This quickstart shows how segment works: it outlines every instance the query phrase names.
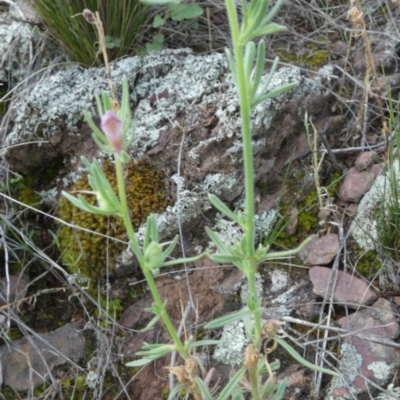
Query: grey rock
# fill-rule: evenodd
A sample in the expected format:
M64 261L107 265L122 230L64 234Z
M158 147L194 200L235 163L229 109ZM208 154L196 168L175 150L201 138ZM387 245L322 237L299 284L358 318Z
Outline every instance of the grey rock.
M27 286L29 282L28 278L23 276L11 275L9 277L9 282L8 284L6 278L2 278L0 281L0 306L6 305L7 295L7 287L9 284L8 293L9 297L8 298L8 302L10 303L22 298L26 295L27 290Z
M362 197L371 187L376 177L378 176L382 169L378 164L371 165L371 167L364 171L359 171L354 167L349 170L339 190L339 196L342 201L351 202L359 202Z
M339 248L339 242L337 234L328 234L312 242L309 247L309 253L306 262L309 265L320 265L329 264L334 258L338 254Z
M49 37L43 32L27 23L17 21L12 18L6 13L0 14L0 82L6 82L10 89L16 84L26 80L30 82L39 78L42 74L33 74L45 66L51 66L54 58L54 64L60 61L60 51L53 48L53 46L49 46ZM22 20L26 19L35 22L33 15L29 13L27 6L21 2L11 7L10 14L14 14L18 18ZM47 47L43 44L47 43Z
M368 152L364 152L358 156L355 162L355 167L357 171L362 171L366 169L371 165L373 164L377 157L377 153L373 151L366 151Z
M230 204L241 197L244 186L242 159L241 126L237 93L228 70L225 56L220 54L195 55L189 49L178 50L166 50L143 57L124 58L111 64L111 74L120 97L123 76L128 78L133 119L136 125L136 139L130 151L134 158L144 157L151 160L154 166L166 172L166 184L172 199L176 198L176 185L180 188L179 202L168 208L157 220L162 238L175 234L177 229L177 212L181 213L182 226L195 226L211 207L206 194L213 193ZM109 91L106 74L103 68L83 69L75 65L66 71L58 72L34 87L25 98L15 102L11 110L13 114L5 146L4 154L12 169L24 173L30 173L54 163L63 163L69 174L60 178L58 189L65 189L83 172L78 158L83 155L89 158L101 156L91 137L91 131L83 119L82 110L88 110L96 117L94 95ZM259 104L252 113L254 176L256 182L274 169L280 172L288 161L304 156L310 151L303 126L304 111L308 109L314 115L327 104L328 94L318 77L312 79L302 75L299 67L281 68L272 79L270 90L294 81L301 82L295 89ZM177 161L181 156L184 161L184 172L177 177ZM143 237L144 227L140 227L138 234L139 241ZM183 131L185 135L181 155L180 151ZM25 146L13 146L22 142ZM39 136L41 143L36 144Z
M85 340L81 333L77 331L77 324L71 324L62 327L52 332L46 333L12 342L8 345L0 346L0 357L3 373L3 384L8 386L17 391L25 391L36 387L48 380L52 370L55 366L63 364L70 360L76 362L83 357Z
M317 305L315 296L313 294L310 286L310 282L305 279L301 279L279 295L275 292L267 289L264 296L265 300L265 310L263 313L263 318L267 319L275 319L279 320L281 317L290 315L300 317L309 320L318 315L319 309Z
M390 346L394 338L398 336L399 330L399 325L395 316L390 302L381 298L374 303L372 307L361 310L341 319L337 322L341 327L357 334L345 337L341 349L341 358L338 368L343 378L336 378L332 381L328 396L328 400L351 399L364 393L373 393L375 389L368 381L369 380L381 387L387 385L392 378L396 369L400 364L400 351ZM385 340L389 345L381 344ZM373 340L381 341L381 343L374 342Z
M336 285L333 291L333 300L338 303L352 308L356 308L360 305L364 305L369 304L377 299L377 295L370 289L368 284L362 280L350 274L341 271L337 271L337 278ZM325 267L315 266L309 269L309 273L310 279L313 285L313 291L317 296L325 297L328 293L330 287L333 283L334 274L332 269Z

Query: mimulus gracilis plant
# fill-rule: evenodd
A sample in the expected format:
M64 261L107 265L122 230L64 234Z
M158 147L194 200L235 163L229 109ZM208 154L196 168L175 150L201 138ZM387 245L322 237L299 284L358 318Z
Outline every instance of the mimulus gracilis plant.
M206 329L214 329L242 319L251 342L246 351L243 365L214 398L208 386L209 379L203 379L198 375L196 366L201 364L193 353L196 347L218 344L215 340L196 341L192 338L183 341L171 322L154 280L162 267L195 261L205 254L191 258L168 260L177 243L177 237L170 243L159 243L159 235L155 216L148 217L143 245L139 245L128 213L122 165L130 159L127 150L132 138L127 81L124 80L121 110L113 111L109 97L104 94L101 102L97 97L97 104L103 132L97 128L89 114L85 112L85 117L94 132L94 139L102 150L114 154L119 195L114 194L97 161L90 163L84 158L84 162L90 171L89 182L98 200L98 207L91 206L82 196L75 197L63 192L75 205L87 211L118 215L123 219L128 233L130 247L135 254L147 281L154 300L152 307L146 311L154 313L154 318L145 329L151 328L160 318L171 339L170 344L145 344L142 350L136 354L142 358L126 364L133 367L142 366L176 350L184 360L183 364L169 369L178 379L179 384L171 389L169 398L174 399L184 387L197 399L245 399L249 392L254 400L273 398L277 400L284 398L286 380L276 385L272 371L279 368L279 362L269 364L267 358L261 352L263 345L270 340L282 346L298 361L310 368L333 375L336 373L308 363L280 337L280 333L274 321L266 323L261 319L262 306L256 290L256 274L260 263L271 259L287 257L297 253L309 243L309 238L296 249L282 252L270 252L270 245L255 244L254 179L251 122L251 112L261 102L283 93L295 87L297 82L269 92L268 87L278 66L277 58L268 76L262 84L265 54L265 42L261 39L257 45L251 40L284 30L283 26L270 22L284 1L278 0L269 11L269 0L259 0L243 1L241 8L242 16L240 26L234 0L225 0L232 37L233 52L226 50L229 65L239 98L242 129L243 154L245 177L245 208L243 213L235 213L213 194L209 194L209 200L218 211L239 225L243 231L241 239L234 245L227 244L214 232L206 227L207 233L217 248L217 253L206 252L212 260L221 263L231 263L242 271L247 280L249 293L246 307L238 312L222 317L207 324ZM155 0L148 4L167 4L171 1ZM268 379L262 378L265 374L269 375Z

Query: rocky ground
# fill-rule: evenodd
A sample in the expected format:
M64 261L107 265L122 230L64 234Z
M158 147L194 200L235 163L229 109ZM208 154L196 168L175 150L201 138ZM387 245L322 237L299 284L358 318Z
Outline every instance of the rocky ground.
M290 378L284 399L395 399L400 397L399 286L399 250L396 141L398 95L400 82L397 21L400 9L396 1L362 1L362 17L340 0L329 2L287 1L276 20L290 27L287 33L270 38L268 57L280 56L282 62L270 89L298 80L296 89L258 105L252 116L257 208L257 241L272 241L274 250L293 249L311 235L314 241L295 258L272 261L260 266L258 285L265 309L264 318L282 321L289 342L309 361L341 372L341 379L315 375L279 349L269 357L281 361L278 379ZM144 343L168 341L161 325L146 333L138 331L152 318L146 310L152 302L135 260L125 249L127 238L115 220L94 220L70 210L60 197L61 190L81 189L84 172L79 156L97 157L106 165L106 156L97 150L81 111L95 112L94 95L109 89L105 69L68 65L31 80L21 92L14 90L1 124L4 177L2 185L2 281L0 305L1 346L1 396L5 399L27 398L78 399L159 399L168 398L168 358L140 370L124 367ZM180 233L183 243L174 256L198 254L210 245L203 228L210 226L232 244L241 231L215 212L206 197L211 191L235 210L243 207L243 179L238 102L223 52L199 52L198 43L193 50L172 48L140 57L128 57L112 63L111 74L120 95L123 76L128 77L131 107L136 125L136 138L130 153L145 164L131 164L127 172L143 197L140 203L154 205L154 179L161 179L165 200L156 217L164 241ZM241 322L218 331L204 331L204 323L241 307L247 291L242 274L231 265L219 265L206 258L191 265L162 272L157 281L162 298L168 299L168 310L177 326L181 323L186 305L192 298L197 310L185 318L185 335L224 339L224 345L202 349L200 356L207 370L215 368L212 383L223 383L241 364L246 338ZM23 80L30 68L29 47L43 42L28 23L14 21L5 12L0 17L0 52L8 57L0 76L8 90ZM215 32L220 11L211 17ZM143 236L143 226L138 222L138 238ZM78 226L94 231L84 235ZM135 180L144 172L146 179Z

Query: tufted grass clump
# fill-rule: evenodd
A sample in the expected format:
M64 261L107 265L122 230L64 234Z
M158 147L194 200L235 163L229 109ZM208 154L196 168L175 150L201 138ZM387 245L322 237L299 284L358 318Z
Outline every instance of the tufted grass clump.
M95 233L79 230L75 230L66 225L62 226L59 233L60 247L63 253L63 263L68 265L71 273L80 273L89 278L94 279L101 278L106 275L106 263L108 263L110 272L114 269L117 257L126 247L126 230L122 219L117 216L107 216L85 212L71 204L64 196L60 201L59 212L60 216L63 220L92 231ZM126 165L125 174L128 204L130 212L130 217L135 228L139 227L151 213L161 213L169 204L168 197L165 191L164 178L163 172L155 169L148 163L144 161L132 161ZM117 192L117 184L115 173L114 164L108 161L103 161L102 168L114 191ZM71 190L77 192L90 190L86 173L76 181ZM90 204L95 205L97 197L87 194L82 194Z
M87 0L83 2L79 0L31 0L32 5L41 17L42 23L46 26L53 37L73 60L86 66L100 65L104 62L99 52L98 38L95 27L87 22L81 15L85 7L93 12L98 11L105 30L105 39L108 55L110 61L125 56L134 54L138 36L145 21L148 7L137 0L120 0L116 1L102 0Z

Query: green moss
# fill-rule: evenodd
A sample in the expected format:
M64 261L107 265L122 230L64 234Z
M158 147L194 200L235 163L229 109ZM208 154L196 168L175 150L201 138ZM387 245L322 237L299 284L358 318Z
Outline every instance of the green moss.
M21 338L24 336L18 328L11 328L8 332L7 334L8 338L12 340L16 340Z
M307 188L303 184L305 177L298 173L285 183L286 191L280 202L280 213L284 216L281 222L281 231L274 242L280 247L292 248L300 244L305 239L312 234L317 233L320 228L318 215L319 211L319 203L316 189L313 184ZM330 198L335 198L339 187L344 177L340 173L334 172L327 179L329 180L325 186ZM295 233L290 235L287 233L286 228L293 220L289 213L295 208L298 210L296 228ZM293 192L298 194L294 200L293 196Z
M124 308L121 303L121 300L117 298L113 299L108 299L108 301L104 295L100 299L100 304L102 309L107 311L110 316L116 320L117 320L121 317L122 313L124 310ZM96 309L95 314L97 317L99 314L99 309ZM103 322L107 323L107 320Z
M282 48L275 49L275 53L279 56L281 61L288 63L301 64L306 66L311 69L316 70L320 68L323 65L327 63L329 56L329 51L321 48L314 44L309 44L305 47L309 48L302 55L298 55L288 52L286 49Z
M170 392L170 390L169 385L166 384L161 391L160 394L161 399L168 399ZM185 388L183 388L178 399L181 400L183 400L187 398L188 390ZM192 398L191 396L190 398Z
M352 243L350 247L351 253L352 251L356 270L359 273L369 280L375 278L377 273L381 270L382 266L382 262L378 258L376 251L372 250L365 251L359 247L356 243Z
M67 265L72 273L78 272L87 277L92 279L103 278L106 274L106 265L111 273L114 269L117 256L126 248L126 244L118 241L127 242L126 230L120 217L108 217L87 213L72 205L64 196L59 202L59 216L65 221L109 237L102 236L79 230L75 230L63 224L59 232L59 239L63 263ZM163 212L169 203L165 189L163 172L155 169L148 163L144 161L137 161L126 164L125 171L127 198L132 222L135 228L145 221L149 214ZM103 161L103 170L115 192L117 192L117 184L115 175L114 164L108 161ZM87 181L87 174L85 174L71 187L71 192L92 190ZM84 195L88 202L96 206L96 196Z
M3 385L1 388L1 392L0 393L2 397L0 398L3 400L12 400L21 399L25 398L25 397L23 392L17 392L8 387Z
M34 389L33 393L34 395L34 397L40 397L43 393L50 385L50 384L46 382Z
M290 214L291 209L296 206L299 211L297 218L296 230L294 234L290 235L283 229L278 236L275 242L276 245L286 248L292 248L298 245L307 237L314 233L318 228L318 204L316 190L313 190L309 195L305 197L304 202L300 204L293 204L293 198L290 196L286 196L282 199L281 210L282 215L284 215L282 225L284 227L289 225L291 221ZM292 193L292 191L288 189L288 193Z

